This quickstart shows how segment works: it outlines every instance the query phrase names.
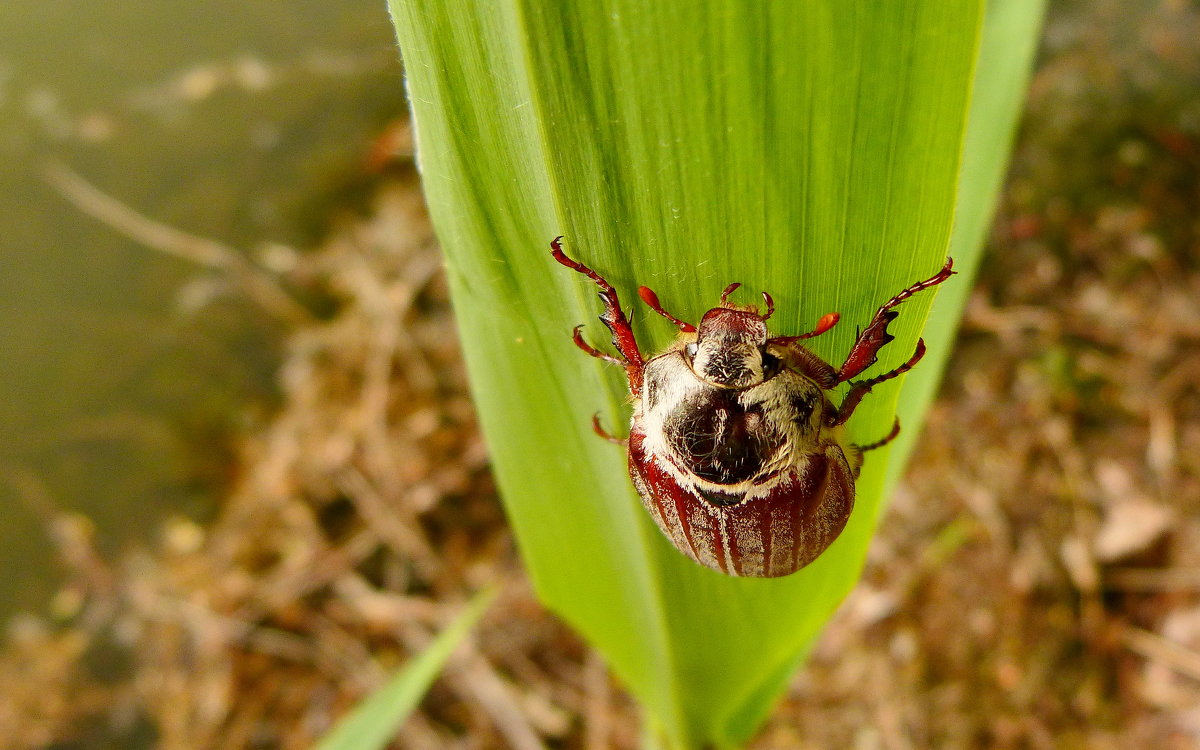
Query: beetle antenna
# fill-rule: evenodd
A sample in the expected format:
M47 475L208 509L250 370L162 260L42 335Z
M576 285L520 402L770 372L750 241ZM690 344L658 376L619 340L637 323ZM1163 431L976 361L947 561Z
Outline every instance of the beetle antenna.
M664 310L655 292L646 286L640 286L638 289L638 294L642 301L654 311L674 324L683 332L695 332L696 328L692 325L681 320Z
M727 299L735 290L741 286L740 282L735 282L728 285L723 291L720 298L720 305L722 306L726 305Z
M819 321L816 328L811 332L795 337L798 339L805 339L814 337L822 334L826 332L836 325L840 319L840 314L836 312L826 313Z
M766 307L766 312L761 317L764 321L770 318L773 314L775 308L773 299L770 294L764 291L762 294Z

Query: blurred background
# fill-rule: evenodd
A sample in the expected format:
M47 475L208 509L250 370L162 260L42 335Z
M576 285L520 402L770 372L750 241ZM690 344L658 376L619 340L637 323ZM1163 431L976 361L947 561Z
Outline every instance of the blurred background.
M325 234L338 208L372 189L365 168L372 143L405 108L401 75L389 20L379 1L273 3L220 0L202 2L54 3L14 0L0 6L0 143L5 167L0 175L1 339L0 378L0 465L32 473L66 507L87 512L111 552L174 512L209 518L233 465L230 440L246 425L246 412L273 408L281 334L220 276L148 249L70 205L44 177L48 164L63 163L136 210L181 230L209 236L259 256L272 244L310 246ZM0 491L11 514L0 529L0 565L6 570L39 571L39 576L5 576L0 585L2 613L41 605L54 589L53 558L36 518L12 500L17 490L10 480Z
M305 748L440 629L482 584L501 582L502 595L395 743L398 748L636 748L639 714L594 654L537 605L520 570L474 425L435 248L415 180L398 55L381 1L52 3L9 0L0 6L0 551L0 744L17 748ZM1053 1L1005 196L947 378L903 487L884 520L865 575L753 748L1200 748L1200 43L1200 6L1187 0Z

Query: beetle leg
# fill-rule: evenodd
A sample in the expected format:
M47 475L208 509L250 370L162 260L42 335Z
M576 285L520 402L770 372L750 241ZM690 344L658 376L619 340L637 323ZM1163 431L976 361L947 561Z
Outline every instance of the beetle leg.
M600 289L600 296L606 308L599 318L612 333L614 346L624 360L620 363L624 366L631 391L637 395L641 389L644 360L638 348L634 334L629 322L621 308L616 290L610 283L589 267L570 258L563 252L560 242L561 236L551 241L552 257L561 264L584 275L595 283ZM587 350L595 351L589 346Z
M628 445L628 440L624 439L618 438L607 432L601 424L599 414L597 413L593 415L592 422L593 431L600 437L608 442L624 446Z
M908 361L893 370L871 379L851 383L851 387L829 426L837 426L846 422L864 396L871 391L874 386L908 372L917 364L924 355L926 351L923 339L919 339L914 353Z
M952 258L948 258L943 268L936 274L928 279L915 283L889 300L880 307L865 330L860 333L851 351L840 370L838 382L845 382L858 375L876 363L879 350L895 338L887 330L888 324L898 316L898 312L892 309L919 291L935 286L945 281L954 274Z
M583 338L581 334L582 325L574 327L572 338L577 347L589 355L607 362L620 365L625 367L626 362L619 358L603 352L589 345Z
M858 478L862 466L864 453L882 447L895 439L900 430L899 421L897 417L890 432L882 439L866 445L851 444L845 456L853 474L854 479Z
M892 442L898 435L900 431L900 424L898 417L894 420L893 427L887 435L881 439L866 445L856 445L855 447L861 452L866 452L880 448Z

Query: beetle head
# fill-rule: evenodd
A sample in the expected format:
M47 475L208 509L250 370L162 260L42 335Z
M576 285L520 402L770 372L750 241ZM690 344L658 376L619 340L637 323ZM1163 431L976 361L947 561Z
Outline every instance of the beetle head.
M753 310L721 306L708 310L699 323L696 341L688 345L686 353L691 356L691 366L694 373L703 380L718 387L742 389L756 385L766 380L763 351L768 336L765 318Z

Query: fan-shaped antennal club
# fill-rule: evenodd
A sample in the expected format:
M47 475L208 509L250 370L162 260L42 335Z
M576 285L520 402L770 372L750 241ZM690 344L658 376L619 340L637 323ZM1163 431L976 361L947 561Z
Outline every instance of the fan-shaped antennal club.
M638 289L638 294L642 301L654 311L671 322L678 327L680 331L689 333L697 331L694 326L679 319L668 312L663 308L656 293L648 287L641 285Z
M741 282L733 282L726 287L721 294L720 299L720 305L725 306L728 298L733 292L741 286Z

